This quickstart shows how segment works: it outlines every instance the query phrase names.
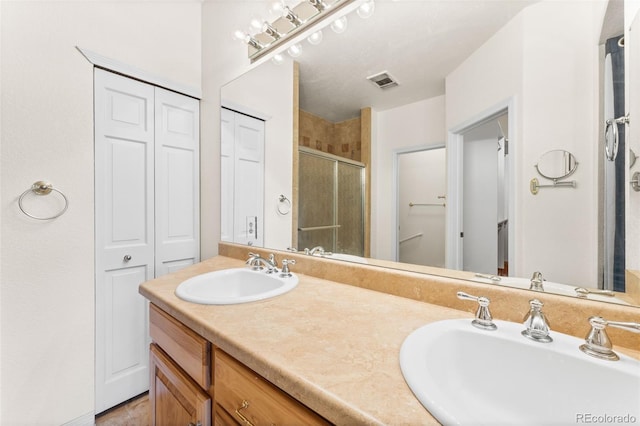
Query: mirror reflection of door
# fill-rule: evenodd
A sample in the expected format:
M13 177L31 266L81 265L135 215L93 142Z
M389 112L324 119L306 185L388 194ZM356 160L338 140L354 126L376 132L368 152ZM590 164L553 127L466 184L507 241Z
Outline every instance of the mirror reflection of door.
M445 267L445 232L446 154L444 146L435 148L401 153L397 155L398 203L398 243L397 257L399 262L438 267Z
M265 128L264 121L222 107L221 115L221 240L243 244L263 246L264 236L264 140Z
M463 270L496 275L508 276L508 202L507 191L509 174L506 159L508 152L508 138L506 133L507 113L466 131L463 138L463 186L462 203L463 233Z

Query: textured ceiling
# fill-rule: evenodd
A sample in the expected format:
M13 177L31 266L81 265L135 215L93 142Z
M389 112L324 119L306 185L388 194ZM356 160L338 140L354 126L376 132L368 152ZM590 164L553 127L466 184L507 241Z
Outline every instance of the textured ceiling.
M300 104L302 109L334 122L356 117L361 108L369 106L382 110L444 94L446 76L525 7L535 2L526 0L407 0L401 1L377 0L375 14L366 20L353 13L348 16L349 22L347 32L335 35L329 28L324 30L324 41L316 47L304 42L302 56L296 59L300 64ZM398 80L399 86L382 91L365 78L385 70Z

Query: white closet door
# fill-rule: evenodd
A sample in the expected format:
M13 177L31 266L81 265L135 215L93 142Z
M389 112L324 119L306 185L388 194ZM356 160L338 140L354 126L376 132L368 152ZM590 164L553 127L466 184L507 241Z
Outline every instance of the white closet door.
M235 114L235 139L234 186L234 242L259 246L263 246L264 214L264 134L265 130L263 121L241 114Z
M235 126L235 113L229 109L221 108L221 173L220 177L221 181L221 240L233 242L234 231L233 230L234 204L234 188Z
M154 90L152 86L96 69L95 74L95 137L96 294L96 412L100 412L147 390L149 381L148 360L148 304L138 292L139 284L154 277L154 184L154 137L153 132Z
M159 88L155 88L155 199L156 239L156 277L175 271L199 261L199 102L195 99Z

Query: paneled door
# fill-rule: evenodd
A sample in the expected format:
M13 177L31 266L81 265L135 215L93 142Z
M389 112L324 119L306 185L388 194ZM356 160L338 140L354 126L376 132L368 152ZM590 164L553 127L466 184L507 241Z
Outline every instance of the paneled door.
M96 414L148 390L149 386L149 362L148 303L138 292L138 286L143 282L199 262L199 102L195 99L105 71L95 69L95 181L96 299Z
M164 275L195 263L199 261L199 106L199 102L195 99L156 87L155 92L155 167L156 271L156 276Z
M243 244L263 246L264 236L264 142L265 125L264 121L223 108L221 114L221 202L222 206L221 217L221 237L223 241L230 241Z
M149 381L147 303L138 292L139 283L154 278L154 114L154 87L107 72L95 69L95 228L96 250L96 413L100 412L147 390Z

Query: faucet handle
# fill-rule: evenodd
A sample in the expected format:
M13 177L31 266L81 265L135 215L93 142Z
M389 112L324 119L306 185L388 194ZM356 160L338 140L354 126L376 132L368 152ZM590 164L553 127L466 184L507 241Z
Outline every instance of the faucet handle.
M543 282L545 281L543 277L541 272L535 271L537 272L534 272L530 281L530 290L540 291L544 291Z
M289 265L294 263L295 265L296 261L292 259L283 259L282 262L282 268L280 276L283 277L291 277L292 275L289 269Z
M619 360L619 356L612 350L613 346L605 328L609 326L622 329L636 333L640 333L640 323L626 322L608 321L601 317L594 316L589 318L591 329L585 339L585 343L579 347L581 351L596 358L615 361Z
M524 324L527 328L520 334L532 340L545 343L552 342L553 339L549 336L549 325L544 315L541 310L544 305L541 301L534 299L530 301L530 310L525 317Z
M476 312L476 318L472 321L472 325L478 328L485 330L496 330L497 326L493 322L491 314L489 308L490 300L483 296L478 297L459 291L457 293L457 297L462 300L478 301L479 306Z

